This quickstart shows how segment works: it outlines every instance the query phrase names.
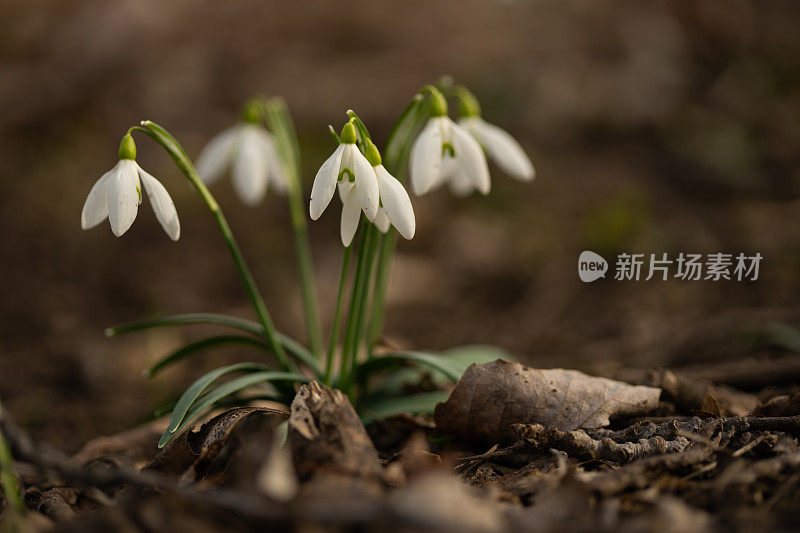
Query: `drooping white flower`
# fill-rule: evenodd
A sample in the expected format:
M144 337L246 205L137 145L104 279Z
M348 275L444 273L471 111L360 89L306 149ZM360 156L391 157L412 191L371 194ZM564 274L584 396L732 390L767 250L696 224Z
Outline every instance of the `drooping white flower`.
M459 122L481 145L485 150L488 156L508 175L519 180L528 182L533 180L535 176L535 170L530 160L517 140L512 137L508 132L497 126L487 122L477 115L460 118Z
M379 207L379 189L376 175L367 159L357 148L355 127L350 123L346 123L342 131L341 142L334 152L322 165L316 175L313 183L309 208L311 219L318 219L330 203L338 184L340 184L340 195L346 208L348 219L355 218L355 227L358 222L358 210L363 211L368 220L374 221ZM343 210L343 223L345 215Z
M401 183L385 169L382 163L380 153L375 145L367 140L365 154L376 175L379 189L380 203L374 223L382 233L386 233L391 225L406 239L412 239L415 233L415 216L409 195Z
M491 186L488 167L484 153L479 143L463 128L451 120L447 115L447 104L442 95L437 92L432 94L432 115L413 144L410 155L410 179L415 195L423 195L450 181L469 183L471 188L485 194L489 193Z
M127 231L135 220L142 197L142 184L147 194L157 219L169 237L176 242L180 236L180 224L174 204L167 191L159 181L141 168L135 160L136 150L132 137L127 133L120 144L120 160L113 168L102 176L91 189L84 204L81 216L81 226L84 230L92 228L108 218L114 235L119 237Z
M232 184L235 192L241 201L248 205L256 205L262 200L270 186L283 195L288 189L287 179L283 170L274 141L268 131L259 124L244 121L219 133L206 144L197 159L197 170L200 177L208 186L217 181L230 169Z

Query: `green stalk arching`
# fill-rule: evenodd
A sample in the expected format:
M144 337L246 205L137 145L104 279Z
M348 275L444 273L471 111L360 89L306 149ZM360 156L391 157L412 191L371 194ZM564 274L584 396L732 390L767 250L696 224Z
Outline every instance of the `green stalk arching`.
M299 161L299 151L296 132L284 99L272 98L264 102L265 119L270 129L276 137L285 171L289 174L288 199L296 253L303 294L307 331L312 352L319 358L322 354L322 339L312 255L304 206Z
M343 298L347 279L352 247L350 246L344 248L336 304L330 338L325 370L325 376L324 380L326 384L331 385L333 361L337 344L338 344L340 335L341 313Z
M129 131L141 131L163 146L183 174L186 176L205 202L212 214L227 245L242 282L258 317L264 328L265 335L282 368L293 371L297 370L296 365L288 357L277 337L277 333L268 310L223 213L212 194L200 179L189 157L174 137L162 127L150 121L142 121L142 127L133 127Z

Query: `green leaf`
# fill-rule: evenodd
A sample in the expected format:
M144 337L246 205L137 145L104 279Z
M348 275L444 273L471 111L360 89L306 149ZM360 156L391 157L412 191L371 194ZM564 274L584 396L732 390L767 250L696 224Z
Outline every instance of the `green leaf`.
M251 333L260 337L264 337L264 329L262 325L252 321L224 314L210 313L189 313L146 319L127 323L107 328L104 333L109 337L146 329L178 325L197 324L207 323L230 327ZM277 338L286 351L306 365L317 375L321 375L318 361L311 352L296 340L282 333L278 333Z
M378 371L395 366L397 363L408 362L417 365L433 369L442 373L454 382L458 380L460 376L458 372L458 368L441 356L433 353L418 351L413 351L409 352L403 352L382 354L371 358L358 365L357 371L359 379L364 379L370 375Z
M308 378L300 374L275 371L260 371L235 378L204 394L191 403L182 420L174 430L167 428L159 441L158 447L161 448L188 427L210 407L225 398L248 387L261 383L278 381L291 382L307 382ZM281 395L275 395L273 399L280 399Z
M763 343L783 348L800 354L800 330L792 326L781 323L772 323L767 326L763 332Z
M445 391L436 391L371 401L367 400L360 406L361 420L365 425L380 419L386 418L394 415L406 412L413 414L418 414L423 413L428 414L433 413L436 404L447 400L449 393Z
M390 395L400 394L405 387L417 383L421 380L423 372L430 372L434 385L443 387L458 380L470 365L490 362L499 359L514 361L513 357L506 351L498 347L489 345L468 345L449 349L437 354L429 353L430 357L434 358L438 366L427 365L420 361L408 361L417 364L413 367L399 368L393 368L389 360L373 367L367 367L365 372L370 373L391 368L391 372L386 375L372 392ZM400 358L396 358L394 362L398 367L404 360ZM366 382L370 375L362 374L362 383ZM439 367L447 368L447 372L442 372Z
M424 99L421 94L417 94L402 112L389 135L383 151L386 168L394 175L403 174L402 163L407 161L413 138L428 117L428 106L422 106Z
M230 344L240 344L254 346L266 351L271 351L270 347L266 342L250 337L238 335L220 335L206 338L190 343L174 351L153 364L146 372L147 377L151 378L164 368L181 360L189 356L215 346Z
M152 318L130 322L107 328L104 332L106 336L110 337L131 332L152 328L178 325L207 323L227 326L258 335L263 337L263 327L255 322L228 315L213 313L189 313Z
M268 371L269 369L266 365L258 363L246 362L248 363L239 363L216 369L202 376L191 385L183 394L179 399L174 409L167 430L170 433L174 433L184 419L188 411L197 398L216 380L228 373L239 371L247 371L251 372L260 371Z
M470 365L487 363L499 359L503 359L509 361L515 361L515 358L506 350L496 346L475 344L477 345L465 345L452 348L442 351L441 355L446 358L452 366L458 373L460 377Z

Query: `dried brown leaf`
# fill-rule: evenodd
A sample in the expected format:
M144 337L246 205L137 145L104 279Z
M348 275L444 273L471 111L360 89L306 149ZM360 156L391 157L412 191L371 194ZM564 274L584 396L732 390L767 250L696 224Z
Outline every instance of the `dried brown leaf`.
M642 414L658 406L660 389L629 384L604 378L592 377L576 370L556 369L541 370L529 368L519 364L498 360L491 363L470 366L459 381L447 401L436 408L435 419L439 429L472 441L484 444L509 443L517 439L511 425L537 423L567 431L579 428L598 428L608 424L610 415L633 415Z
M382 470L376 450L357 414L348 399L341 391L330 388L317 382L312 382L301 387L292 402L288 437L292 447L297 474L306 479L320 470L324 470L357 477L379 478Z

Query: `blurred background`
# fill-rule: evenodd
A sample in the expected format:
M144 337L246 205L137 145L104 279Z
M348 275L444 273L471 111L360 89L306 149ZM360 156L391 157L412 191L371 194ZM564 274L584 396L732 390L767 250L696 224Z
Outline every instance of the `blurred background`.
M520 139L538 170L533 184L517 183L492 166L493 190L488 198L455 199L446 190L415 200L417 237L400 243L391 278L386 334L397 346L436 349L474 342L503 346L521 360L540 367L566 366L594 371L617 367L673 367L772 355L757 344L758 333L776 321L798 325L800 138L800 3L781 1L583 1L409 0L309 2L298 8L288 1L7 0L0 4L0 284L0 395L16 420L35 435L72 452L89 438L129 428L183 389L204 367L253 356L242 349L205 355L147 382L140 373L151 361L208 329L165 329L108 340L102 336L106 326L158 314L205 311L252 315L211 216L159 146L141 137L138 162L163 181L176 202L183 230L180 242L171 243L145 203L133 228L122 238L114 238L107 224L83 233L79 225L80 209L93 182L116 162L118 142L125 129L143 119L158 121L176 135L193 157L213 134L237 121L240 105L254 93L285 96L293 113L301 140L306 191L316 170L333 148L327 124L342 125L347 108L356 109L382 144L397 114L419 87L449 73L480 97L484 117ZM302 312L287 206L273 193L257 208L242 207L226 179L213 187L281 330L303 337ZM764 259L756 282L602 281L584 285L576 275L577 256L587 248L613 259L617 253L760 252ZM325 327L329 326L341 252L337 207L310 225Z

